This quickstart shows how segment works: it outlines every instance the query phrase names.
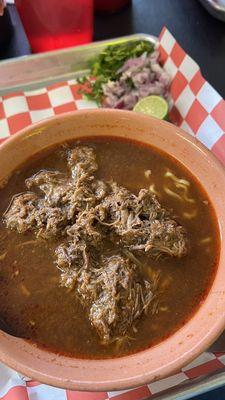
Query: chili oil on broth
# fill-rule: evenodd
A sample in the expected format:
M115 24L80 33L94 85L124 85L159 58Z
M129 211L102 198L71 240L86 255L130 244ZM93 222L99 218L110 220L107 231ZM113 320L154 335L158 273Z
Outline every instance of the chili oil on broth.
M158 295L158 305L156 313L143 316L137 324L138 332L132 335L132 340L125 341L119 346L114 343L107 345L101 344L74 292L60 286L60 272L54 265L54 250L58 244L57 240L45 241L38 241L32 233L19 234L16 232L7 230L1 219L0 226L0 315L13 329L18 335L25 336L36 343L57 352L82 358L106 358L123 356L145 349L159 342L181 327L194 313L207 294L213 280L218 262L220 244L217 223L213 209L205 192L193 176L177 162L166 154L146 145L125 139L103 137L99 138L87 138L69 143L71 147L78 144L92 146L96 153L99 168L95 175L100 179L113 180L136 194L140 189L149 187L158 194L160 203L168 209L172 209L177 221L185 227L188 233L189 243L189 254L181 259L167 258L155 260L143 255L143 275L147 277L159 271L163 289ZM13 173L6 186L1 189L1 198L0 211L2 216L8 206L13 195L27 190L23 181L39 170L48 169L66 171L66 162L61 159L56 149L51 148L25 162L18 170ZM180 181L176 177L188 181L189 185L185 191Z

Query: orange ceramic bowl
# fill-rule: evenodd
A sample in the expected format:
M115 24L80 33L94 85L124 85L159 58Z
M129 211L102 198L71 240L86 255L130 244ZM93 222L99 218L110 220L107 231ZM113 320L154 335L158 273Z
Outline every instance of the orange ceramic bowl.
M0 147L0 182L15 168L30 156L51 145L74 138L96 135L110 135L134 139L154 146L168 153L182 163L201 183L205 189L214 207L219 224L221 247L218 269L210 291L198 310L186 324L170 337L154 347L129 356L115 359L99 360L86 360L67 357L44 350L22 339L12 337L0 331L0 360L12 368L38 381L59 387L87 391L108 391L124 389L152 382L173 373L195 358L212 344L225 327L225 198L224 194L225 180L224 169L211 153L196 140L169 123L131 112L115 110L85 110L58 116L32 126L15 135Z

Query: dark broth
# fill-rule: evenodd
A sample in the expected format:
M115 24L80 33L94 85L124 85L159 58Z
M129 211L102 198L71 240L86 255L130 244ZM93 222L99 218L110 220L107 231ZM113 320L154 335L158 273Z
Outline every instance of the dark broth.
M159 312L142 318L137 325L138 331L134 339L123 343L120 347L114 344L101 345L95 331L91 326L80 303L76 299L74 293L59 285L60 272L54 265L53 250L57 242L43 241L38 244L33 234L20 234L6 229L1 220L0 225L0 314L18 334L27 337L34 342L47 347L55 351L83 358L104 358L127 355L149 347L159 342L181 327L194 313L209 290L217 267L219 254L219 240L218 227L214 212L205 192L191 174L173 159L153 148L132 141L104 137L102 138L82 139L79 143L92 146L96 150L98 166L97 177L107 180L114 180L135 193L141 188L147 188L153 184L160 195L160 200L163 205L173 210L177 220L187 229L190 245L189 254L181 259L170 258L154 261L148 257L147 264L154 270L160 270L166 282L164 289L160 295ZM0 193L1 198L0 213L4 213L13 195L26 190L24 180L41 169L50 169L65 170L66 166L55 149L49 150L30 159L14 173ZM178 177L190 181L188 197L194 199L195 203L180 200L164 192L164 184L174 191L173 182L170 178L163 177L167 169L171 171ZM144 172L151 169L151 175L147 177ZM145 266L142 273L147 275L148 271ZM79 142L75 141L69 145L74 146ZM194 217L189 216L196 213Z

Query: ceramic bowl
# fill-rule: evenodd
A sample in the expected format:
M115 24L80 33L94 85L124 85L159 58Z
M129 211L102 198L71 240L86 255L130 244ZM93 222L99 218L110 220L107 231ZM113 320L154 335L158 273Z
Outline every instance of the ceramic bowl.
M12 337L0 331L0 360L12 368L38 381L58 387L87 391L106 391L119 390L149 383L174 373L209 347L223 330L225 326L225 200L224 192L225 182L225 174L222 166L209 151L196 140L185 133L180 129L166 122L128 111L112 110L85 110L66 114L49 119L25 129L11 138L0 147L0 182L21 163L32 155L49 146L74 138L85 136L96 136L106 135L130 138L152 145L168 153L182 163L200 181L207 193L214 207L220 230L221 249L218 268L213 284L206 298L197 311L185 325L163 342L151 348L132 355L119 358L103 360L86 360L67 357L44 350L23 339Z

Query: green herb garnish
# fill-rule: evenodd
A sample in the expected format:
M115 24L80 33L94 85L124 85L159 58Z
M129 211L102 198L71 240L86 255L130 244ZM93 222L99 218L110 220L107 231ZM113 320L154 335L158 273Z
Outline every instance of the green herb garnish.
M86 77L80 79L80 83L88 82L89 88L91 88L91 92L89 93L84 92L87 98L97 101L100 105L103 95L102 85L110 80L113 81L117 80L120 76L118 71L128 59L138 57L145 53L149 54L149 53L153 52L154 48L153 44L149 42L145 41L136 41L110 46L105 49L96 57L90 61L90 75L97 79L93 81Z

